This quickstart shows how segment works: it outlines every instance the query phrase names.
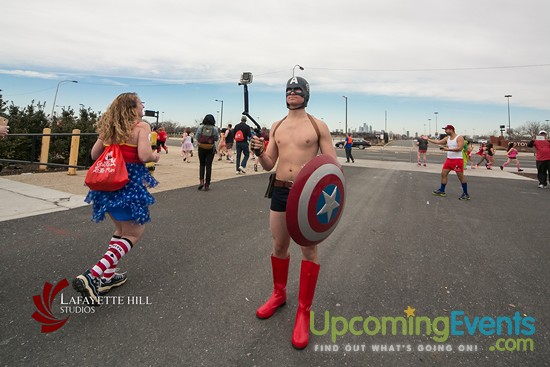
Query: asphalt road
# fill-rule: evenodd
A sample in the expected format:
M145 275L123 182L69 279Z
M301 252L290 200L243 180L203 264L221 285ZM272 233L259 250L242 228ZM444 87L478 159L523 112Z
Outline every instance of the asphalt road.
M342 318L324 335L312 335L308 349L295 351L290 342L297 301L300 252L298 246L292 245L288 304L269 320L258 320L253 312L270 295L270 236L268 228L268 200L263 198L268 175L242 176L216 183L207 194L192 187L158 193L152 211L153 223L148 226L142 240L121 262L122 270L128 271L129 282L109 294L120 297L120 304L99 306L93 313L74 312L62 329L42 335L39 323L31 318L35 308L31 297L41 294L45 281L53 283L72 278L95 263L104 250L113 228L110 223L92 224L88 207L4 222L0 228L1 248L0 285L0 364L4 366L68 365L235 366L545 366L550 361L548 290L550 252L547 233L550 190L540 190L530 181L470 177L471 201L459 202L459 182L451 176L446 199L430 195L439 182L436 174L353 167L346 167L348 201L339 225L330 238L319 246L321 269L313 307L316 330L324 329L323 314L327 310L331 317L372 317L368 330L374 330L376 319L404 316L408 306L415 309L415 316L438 322L442 331L445 319L462 310L472 323L487 315L485 333L495 329L489 324L498 317L532 317L533 335L507 335L484 335L476 328L470 336L464 323L456 329L467 335L452 335L440 344L422 327L402 335L399 328L396 335L354 335L350 332L331 341L332 330L341 330L344 324ZM519 339L532 338L535 351L490 351L501 337L512 347ZM69 286L56 297L52 308L55 317L61 318L61 295L66 302L76 295ZM373 352L378 345L395 351ZM143 304L128 304L139 295ZM458 350L467 345L476 350L468 352ZM452 350L424 351L443 346Z
M364 159L384 161L417 162L417 148L412 140L396 140L390 142L385 148L377 147L372 147L363 149L355 148L352 150L352 154L355 159ZM446 153L439 150L437 146L430 144L427 155L427 160L428 164L442 164L446 158ZM519 160L522 168L537 168L533 154L519 156ZM495 158L496 161L494 169L498 169L499 165L503 164L506 160L505 155L497 155ZM178 139L173 139L168 141L168 145L173 147L179 150L180 143ZM345 157L345 153L344 149L336 148L338 157ZM476 155L473 162L477 163L480 157ZM507 169L514 169L516 165L510 164Z
M391 142L384 148L374 147L363 149L353 149L352 153L355 159L365 159L385 161L417 162L417 151L418 149L413 140L396 140ZM427 160L428 164L442 164L446 157L446 152L440 151L437 145L430 144L427 155ZM534 155L530 154L522 154L519 158L522 168L536 168ZM495 157L495 162L494 169L499 169L498 167L506 161L506 156L499 153ZM343 149L337 149L338 156L345 157L345 153ZM476 154L474 158L474 163L476 163L481 159ZM516 164L510 164L507 169L514 169Z

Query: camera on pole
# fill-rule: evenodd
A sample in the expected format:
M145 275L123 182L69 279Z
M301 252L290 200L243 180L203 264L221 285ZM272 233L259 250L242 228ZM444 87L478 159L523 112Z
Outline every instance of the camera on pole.
M261 127L257 121L249 114L249 109L248 88L248 84L252 83L253 79L253 76L251 72L243 72L241 76L240 81L237 85L243 85L244 89L244 110L242 115L246 116L253 122L256 127L254 130L259 137L261 132Z

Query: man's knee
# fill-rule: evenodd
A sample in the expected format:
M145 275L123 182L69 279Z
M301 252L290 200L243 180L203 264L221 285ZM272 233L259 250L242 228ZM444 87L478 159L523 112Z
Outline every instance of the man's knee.
M283 258L288 256L289 255L288 251L290 244L290 238L286 239L282 238L277 238L273 237L273 254L278 257Z
M317 246L316 245L314 246L303 246L301 247L303 259L306 260L314 262L318 262L317 250Z

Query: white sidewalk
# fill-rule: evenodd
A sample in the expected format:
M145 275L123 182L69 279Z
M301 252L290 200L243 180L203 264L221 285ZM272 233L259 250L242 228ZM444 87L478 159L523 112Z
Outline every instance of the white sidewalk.
M84 201L84 196L72 194L6 179L0 177L0 201L1 205L0 214L0 221L3 221L70 209L87 205Z

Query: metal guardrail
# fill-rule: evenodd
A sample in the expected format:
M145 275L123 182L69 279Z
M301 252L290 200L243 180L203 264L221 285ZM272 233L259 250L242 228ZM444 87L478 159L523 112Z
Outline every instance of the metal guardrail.
M91 137L89 136L97 137L98 133L24 133L22 134L9 134L3 139L8 139L20 137L29 138L31 139L30 160L21 160L0 158L0 162L26 164L35 164L40 166L59 167L73 169L88 169L91 165L91 158L89 154L86 155L87 159L84 165L55 163L47 162L47 157L41 157L40 161L33 160L36 154L38 144L36 140L41 139L44 144L44 138L59 137ZM85 149L88 153L91 149L90 139L85 139ZM78 144L76 150L78 153ZM49 140L47 144L49 145Z

